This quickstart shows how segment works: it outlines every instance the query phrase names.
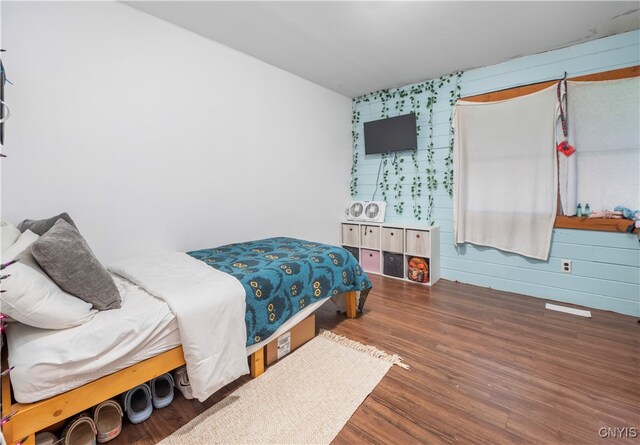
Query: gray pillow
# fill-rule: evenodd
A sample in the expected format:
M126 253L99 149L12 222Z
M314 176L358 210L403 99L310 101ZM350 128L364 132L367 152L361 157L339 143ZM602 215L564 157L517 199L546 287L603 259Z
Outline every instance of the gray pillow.
M92 304L95 309L102 310L119 308L121 304L120 294L114 281L108 272L95 257L87 243L77 230L61 218L43 235L31 245L31 252L42 268L60 288L84 301Z
M30 230L34 233L41 236L46 232L51 229L56 222L60 219L64 220L68 223L75 228L77 228L74 222L68 214L65 212L47 219L37 220L25 220L18 225L18 229L22 232L25 232L26 230Z

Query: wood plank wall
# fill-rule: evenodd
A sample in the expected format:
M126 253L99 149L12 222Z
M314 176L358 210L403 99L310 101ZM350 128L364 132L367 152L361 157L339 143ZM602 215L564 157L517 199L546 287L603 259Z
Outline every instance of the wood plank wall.
M434 196L434 219L441 227L441 265L443 278L539 297L640 316L640 250L637 236L620 233L607 233L560 229L554 230L550 260L538 261L488 248L469 245L456 249L453 244L452 200L440 185ZM470 97L559 78L566 71L571 78L640 65L640 31L627 33L469 71L462 76L462 97ZM448 103L448 90L446 85L439 93L433 120L436 176L441 185L445 167L444 160L448 152L450 107ZM358 172L358 198L371 200L374 191L380 156L364 156L363 149L359 155ZM415 174L409 153L405 162L405 213L397 216L393 210L394 198L391 192L388 201L387 221L414 223L408 189ZM361 122L378 119L383 106L378 100L358 104L355 110L361 113ZM425 112L422 108L420 118L423 128L418 139L419 156L424 159L429 140ZM574 261L572 274L562 274L560 267L561 258ZM394 103L389 103L390 116L394 115ZM419 175L425 184L426 174L420 170ZM426 192L422 200L422 207L426 206ZM359 139L364 138L360 130Z
M540 91L550 86L557 84L557 80L544 82L536 83L519 87L512 88L461 98L461 100L475 102L487 102L511 99ZM635 66L622 68L569 78L567 79L571 81L601 81L614 80L640 76L640 66Z

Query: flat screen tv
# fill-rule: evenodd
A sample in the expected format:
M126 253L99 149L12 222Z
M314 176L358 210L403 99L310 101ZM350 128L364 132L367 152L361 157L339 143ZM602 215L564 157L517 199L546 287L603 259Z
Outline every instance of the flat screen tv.
M395 151L414 150L417 146L416 116L412 113L408 114L364 123L365 154L371 154L386 153Z

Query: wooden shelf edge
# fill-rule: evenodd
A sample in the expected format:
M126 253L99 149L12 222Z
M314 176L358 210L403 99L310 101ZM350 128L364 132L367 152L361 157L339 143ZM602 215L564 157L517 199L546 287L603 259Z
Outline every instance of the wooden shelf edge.
M579 217L557 216L554 224L554 228L585 230L628 233L625 231L629 225L633 223L633 220L627 219L616 219L594 218L590 219L585 217Z
M494 91L460 98L461 101L480 102L490 102L510 99L530 94L540 91L550 86L557 84L557 80L546 81ZM634 66L580 76L566 79L570 81L597 81L614 80L640 76L640 64Z

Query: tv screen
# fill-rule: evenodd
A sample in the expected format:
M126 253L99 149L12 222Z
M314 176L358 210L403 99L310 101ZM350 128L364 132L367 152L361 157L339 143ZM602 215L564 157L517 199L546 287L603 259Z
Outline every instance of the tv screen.
M364 123L365 154L370 154L385 153L393 151L414 150L417 146L416 118L414 113L408 114Z

